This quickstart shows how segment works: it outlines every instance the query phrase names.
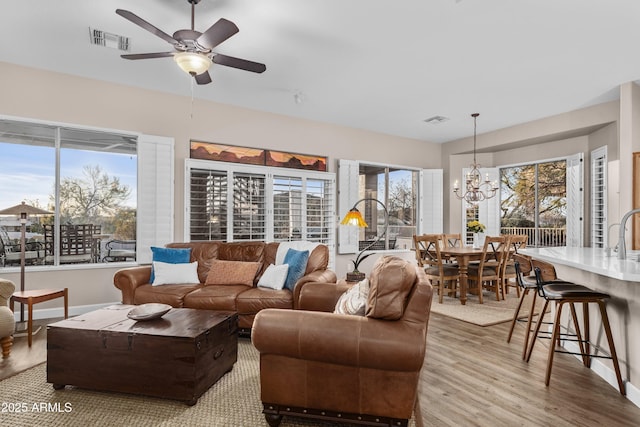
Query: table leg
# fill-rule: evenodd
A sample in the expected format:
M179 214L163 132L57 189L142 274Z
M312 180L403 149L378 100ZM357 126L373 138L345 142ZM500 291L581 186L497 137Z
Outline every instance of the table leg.
M64 288L64 295L63 293L64 301L64 318L67 319L68 317L68 288Z
M468 280L468 259L465 257L460 257L458 260L459 269L460 277L460 301L462 305L466 305L467 298Z
M28 332L27 330L28 336L28 347L32 347L32 342L33 320L33 301L32 297L29 297L28 300Z

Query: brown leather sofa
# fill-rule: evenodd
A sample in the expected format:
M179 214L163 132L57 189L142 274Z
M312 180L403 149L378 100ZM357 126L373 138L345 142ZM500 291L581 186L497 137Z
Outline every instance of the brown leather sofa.
M310 282L336 282L335 272L327 269L329 257L328 246L318 245L309 255L304 276L296 282L293 292L287 289L277 290L256 287L258 280L270 264L274 264L279 243L249 242L236 242L228 243L216 241L197 242L167 244L167 248L191 248L191 262L198 261L198 272L199 284L170 284L155 286L150 285L151 266L140 266L119 270L114 276L114 286L122 291L122 304L165 303L177 308L182 307L204 309L236 311L239 316L239 328L244 329L251 328L255 316L261 309L270 308L297 309L299 293L304 285ZM253 287L242 285L225 285L205 284L213 260L261 262L262 266L254 280Z
M253 344L260 352L261 398L266 419L270 426L278 426L284 415L318 418L329 421L382 426L406 426L412 415L416 401L419 376L426 352L426 337L432 297L432 287L421 268L414 264L396 257L386 256L378 261L369 276L370 288L365 316L345 315L323 312L332 310L341 294L349 286L342 283L335 284L311 283L303 288L299 300L299 310L289 311L275 309L263 310L256 316L252 333Z

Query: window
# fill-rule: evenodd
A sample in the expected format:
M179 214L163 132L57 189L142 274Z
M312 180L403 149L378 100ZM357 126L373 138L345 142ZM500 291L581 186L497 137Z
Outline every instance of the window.
M412 238L414 234L432 233L442 233L443 216L442 177L442 170L422 170L405 167L377 164L348 160L339 160L340 191L339 216L343 217L356 203L368 225L364 230L349 226L340 226L340 237L339 252L344 254L357 252L373 244L369 249L376 250L410 249L413 243ZM386 206L389 216L389 226L386 234L380 242L376 242L377 238L382 235L384 222L384 210L380 203ZM361 199L373 199L360 202Z
M560 246L566 246L567 200L567 161L563 160L554 161L510 167L500 169L501 181L501 234L528 234L528 245L537 247Z
M191 241L206 240L239 241L247 240L280 241L306 240L319 242L329 246L332 258L335 245L335 177L332 173L260 166L255 166L190 159L186 163L187 174L189 178L186 204L189 208L186 229Z
M139 261L139 251L149 252L149 245L158 243L157 236L165 236L160 240L165 241L167 232L154 233L159 218L167 216L168 209L174 209L171 203L158 206L157 200L146 202L139 195L138 188L152 188L142 182L161 184L164 192L171 183L173 158L173 140L160 142L158 137L113 132L62 125L39 123L16 120L0 119L0 148L4 165L0 173L0 209L23 202L50 211L51 215L30 217L27 226L28 265L91 264L118 261ZM14 217L0 217L0 265L8 267L19 265L19 243L20 229ZM153 210L153 214L145 220L146 224L142 231L138 229L138 218L143 203L145 212ZM168 178L157 176L160 169ZM140 153L146 153L144 161Z

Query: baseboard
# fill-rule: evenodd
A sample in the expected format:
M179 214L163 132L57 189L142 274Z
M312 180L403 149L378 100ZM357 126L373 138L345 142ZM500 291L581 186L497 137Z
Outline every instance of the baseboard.
M34 320L42 319L63 318L64 316L64 310L63 306L58 308L40 309L33 309L33 316ZM75 306L69 307L69 316L75 316L116 304L120 304L120 302L110 302L112 303L95 304L91 305ZM14 317L17 323L20 319L20 306L17 302L14 307L15 310ZM27 319L27 309L25 304L25 322Z
M614 369L606 364L601 360L597 358L592 358L591 365L591 370L593 371L618 391L618 384ZM626 394L626 398L640 408L640 389L624 378L624 371L622 363L620 367L623 378ZM567 351L576 352L576 353L580 351L579 346L574 342L563 341L562 340L563 346ZM574 355L578 360L582 363L581 355Z

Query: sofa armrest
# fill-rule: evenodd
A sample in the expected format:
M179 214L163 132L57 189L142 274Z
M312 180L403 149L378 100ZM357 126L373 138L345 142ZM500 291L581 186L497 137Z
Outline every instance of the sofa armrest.
M139 267L134 267L122 269L116 272L114 276L114 286L122 291L122 304L134 304L134 299L135 289L140 286L149 283L151 274L151 266L137 266Z
M333 312L337 302L341 295L342 295L356 283L350 283L343 281L336 283L307 283L301 291L299 296L297 309L311 311Z
M276 309L264 309L257 314L252 327L252 342L261 354L269 354L346 366L411 372L418 371L423 363L426 346L426 324L421 324L399 321L389 321L366 317L309 311Z
M316 270L300 278L296 283L294 287L293 294L293 308L296 309L298 308L298 304L300 293L305 285L309 283L315 282L330 283L335 283L337 279L335 272L328 270Z

